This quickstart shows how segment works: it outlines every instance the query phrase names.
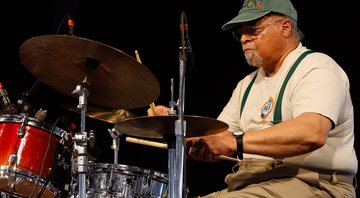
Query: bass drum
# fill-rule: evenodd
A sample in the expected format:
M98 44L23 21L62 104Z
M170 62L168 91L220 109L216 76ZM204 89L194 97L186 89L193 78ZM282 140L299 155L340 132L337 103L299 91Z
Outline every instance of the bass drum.
M87 192L87 197L96 198L114 197L115 198L162 198L167 197L167 174L138 167L121 164L93 163L91 161L89 164L89 172L88 176L89 182L89 186Z
M25 116L17 115L0 115L0 148L1 152L0 159L0 191L19 197L36 197L39 193L43 193L41 197L55 197L59 194L59 190L50 183L46 182L51 170L52 170L56 154L55 150L56 150L55 146L61 140L61 135L56 132L51 133L49 128L45 127L45 123L40 123L37 119Z

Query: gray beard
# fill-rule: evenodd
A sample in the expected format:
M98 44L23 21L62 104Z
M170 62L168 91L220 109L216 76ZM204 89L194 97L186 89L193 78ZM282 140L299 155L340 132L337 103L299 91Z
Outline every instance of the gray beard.
M253 53L244 53L244 54L246 61L250 66L259 67L262 65L263 61L262 57L257 53L259 52L253 51L251 52Z

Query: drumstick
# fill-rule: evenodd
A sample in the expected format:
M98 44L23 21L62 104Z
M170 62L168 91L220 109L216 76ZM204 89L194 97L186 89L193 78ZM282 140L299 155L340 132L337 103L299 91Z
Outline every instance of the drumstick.
M154 116L157 115L155 105L153 101L150 105L151 110Z
M226 160L231 161L239 162L242 160L235 158L223 155L219 155L217 158L222 160Z
M151 146L159 148L166 149L168 148L167 144L163 143L156 142L142 139L130 137L126 137L126 141L129 142L144 145ZM241 160L223 155L221 155L217 156L218 159L232 161L238 162L241 161Z
M140 144L149 146L165 149L169 148L167 146L167 145L168 144L156 142L142 139L130 137L126 137L126 141L128 142Z
M150 107L152 111L153 115L156 115L156 111L154 102L150 104ZM142 64L139 54L137 50L135 50L135 54L136 58L137 61Z

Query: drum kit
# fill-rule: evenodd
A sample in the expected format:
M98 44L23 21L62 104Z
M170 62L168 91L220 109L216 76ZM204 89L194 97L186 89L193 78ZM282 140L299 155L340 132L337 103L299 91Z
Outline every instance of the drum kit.
M69 131L69 126L61 127L60 122L64 122L63 118L58 119L53 125L45 122L46 111L39 109L35 115L14 110L5 90L0 86L0 99L3 110L0 120L0 197L67 197L71 198L96 197L116 197L120 198L141 197L173 197L169 191L169 185L178 173L174 174L174 166L169 164L169 172L165 173L134 166L117 163L117 143L120 133L141 138L152 138L161 139L172 145L177 130L176 123L178 115L160 116L136 116L126 110L148 106L156 100L161 90L157 80L151 72L140 62L119 50L104 44L91 40L79 37L66 35L45 35L30 38L20 46L19 53L21 62L39 81L68 96L78 99L77 109L68 104L62 106L68 109L80 113L80 131ZM110 134L113 139L114 163L96 163L88 158L87 145L93 143L94 134L86 132L85 125L86 116L114 124L113 130L109 130ZM182 118L187 121L186 136L191 137L215 134L227 129L228 125L218 120L206 117L186 115ZM67 187L68 192L65 196L57 183L58 174L72 172L76 176ZM176 163L176 152L169 153L169 163ZM147 145L159 146L154 142L134 138L136 143L151 142ZM169 149L166 144L160 143L162 148ZM171 190L176 192L176 185L172 185Z

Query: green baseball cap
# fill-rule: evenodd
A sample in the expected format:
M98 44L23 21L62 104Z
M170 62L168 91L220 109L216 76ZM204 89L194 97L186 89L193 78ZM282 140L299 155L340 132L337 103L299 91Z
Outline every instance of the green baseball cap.
M297 19L297 12L293 6L290 0L245 0L242 7L239 12L237 16L228 22L223 25L222 28L223 30L227 30L232 28L238 25L239 23L251 21L259 18L262 17L271 12L274 12L282 14L290 17L296 21Z

